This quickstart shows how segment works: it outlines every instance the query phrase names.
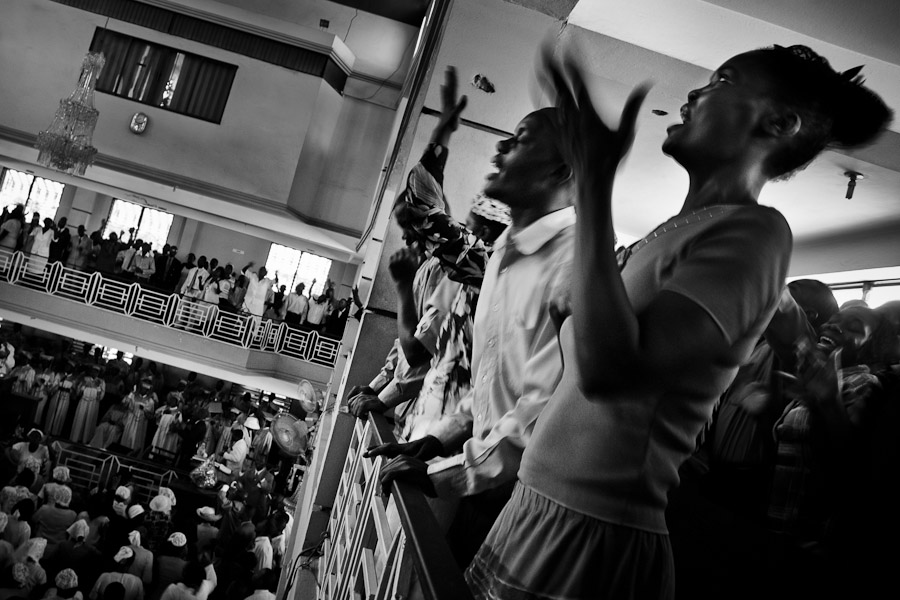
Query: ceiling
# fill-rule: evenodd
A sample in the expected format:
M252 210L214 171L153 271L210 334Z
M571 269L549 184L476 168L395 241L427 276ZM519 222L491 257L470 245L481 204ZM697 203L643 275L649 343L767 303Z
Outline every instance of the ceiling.
M333 0L336 3L381 16L410 25L420 26L425 15L428 4L427 0Z
M854 3L838 0L633 0L624 3L605 0L579 0L571 10L560 38L563 44L576 46L592 74L591 90L596 103L614 121L631 88L645 80L655 83L639 120L637 140L617 182L614 212L618 229L624 236L638 238L676 211L688 185L683 170L660 151L666 127L678 120L678 112L690 89L704 85L710 71L735 54L762 46L806 44L827 57L838 71L863 64L868 85L900 112L900 2L896 0L870 0ZM781 210L792 226L796 244L826 244L852 233L863 240L868 231L882 235L893 230L900 239L900 118L873 146L851 152L827 152L788 182L767 185L760 200ZM572 3L565 0L507 0L549 14ZM846 199L848 169L866 175L859 181L852 200ZM900 252L895 244L886 264L900 265ZM653 115L652 108L668 111L668 116Z

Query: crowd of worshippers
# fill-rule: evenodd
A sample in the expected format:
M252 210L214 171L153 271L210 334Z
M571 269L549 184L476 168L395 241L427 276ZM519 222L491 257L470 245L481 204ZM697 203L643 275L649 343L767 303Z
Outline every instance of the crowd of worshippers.
M130 470L122 468L106 487L87 489L77 484L66 466L55 466L43 482L26 466L0 491L0 599L181 600L191 598L203 600L274 600L292 519L282 506L264 506L261 500L272 475L249 468L229 489L218 494L214 506L180 510L175 493L165 486L152 491L152 497L145 506L137 500L138 491ZM29 454L42 460L48 451L40 439L30 435L15 451L19 455Z
M2 329L3 400L15 393L39 398L33 423L18 422L2 443L0 462L0 572L0 598L82 598L123 600L205 598L273 600L292 517L284 509L283 499L289 495L289 459L279 457L270 428L249 425L269 423L276 409L270 401L247 394L232 398L221 379L208 388L193 371L169 390L159 367L136 356L129 365L121 352L108 361L88 344L77 357L68 352L65 343L53 356L45 339L26 336L20 326ZM229 486L218 490L214 505L179 513L174 493L168 488L150 491L154 497L146 504L139 502L133 473L123 466L104 489L77 484L68 468L60 464L61 451L72 442L161 463L184 474L197 465L197 456L215 456L227 466Z
M291 292L278 283L278 274L271 278L265 267L255 269L252 262L238 271L231 263L221 264L217 258L191 253L180 259L177 246L166 244L160 249L137 237L133 228L126 233L109 232L103 239L104 220L99 229L89 234L81 224L73 235L65 217L56 222L33 211L30 221L26 223L24 207L20 204L11 208L4 207L0 222L0 248L24 253L28 256L27 271L40 275L49 264L60 262L70 268L90 273L99 272L105 276L126 282L136 282L145 287L167 294L177 294L187 302L198 303L203 307L214 306L222 311L252 315L258 318L285 322L289 325L341 338L349 317L359 315L360 303L355 287L349 298L335 298L334 282L327 280L319 294L312 294L317 280L312 281L308 292L305 283L298 283ZM200 327L198 323L184 323Z
M398 333L381 371L347 392L348 409L357 418L379 411L392 418L398 442L369 448L366 457L386 456L379 477L386 494L395 480L410 482L424 490L473 595L481 598L735 598L868 597L863 590L891 582L898 551L877 542L898 539L894 493L900 472L900 301L871 309L860 301L840 308L828 286L811 279L786 282L792 247L790 227L777 210L756 204L762 185L800 169L827 146L851 147L873 140L890 122L891 112L854 71L840 74L810 48L774 46L733 57L712 74L709 84L688 93L679 124L670 126L663 150L688 170L692 184L682 210L630 247L618 246L611 218L612 180L630 145L645 88L637 88L627 101L618 131L608 127L594 110L577 57L544 57L540 72L557 105L527 114L508 139L499 140L484 190L462 223L453 217L444 194L444 168L466 98L457 98L455 69L447 67L440 120L392 209L406 246L390 257L389 272L396 285Z
M278 411L272 396L260 392L256 398L249 391L235 396L225 381L219 379L211 386L204 384L195 372L190 372L173 386L167 385L163 367L136 355L129 364L120 350L109 360L103 359L103 347L86 344L77 356L69 352L65 342L53 351L50 343L25 336L20 326L0 330L0 348L5 354L2 365L2 395L16 394L37 400L34 415L30 422L7 423L3 429L20 438L33 426L52 439L73 442L135 458L148 460L186 471L196 466L196 457L216 457L237 475L251 462L247 457L260 457L280 463L270 425ZM280 468L275 492L285 492L288 469ZM18 468L31 457L23 455L12 460ZM44 461L41 469L31 465L39 478L50 462Z

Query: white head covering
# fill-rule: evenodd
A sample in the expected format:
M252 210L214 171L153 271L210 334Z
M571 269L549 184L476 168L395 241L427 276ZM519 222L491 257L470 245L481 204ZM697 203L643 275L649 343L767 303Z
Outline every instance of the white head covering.
M149 507L151 511L160 512L168 515L171 510L171 501L167 497L162 495L158 495L151 500Z
M174 546L180 548L186 546L187 540L185 534L178 532L173 532L168 538L168 542Z
M57 481L61 483L68 483L71 479L69 468L65 466L58 466L53 469L52 474L52 478Z
M113 558L115 562L120 563L133 557L134 553L133 549L128 546L122 546L118 551Z
M56 504L61 507L66 508L69 506L72 500L72 489L65 485L56 485L54 490L53 497Z
M90 527L85 519L80 519L73 523L66 531L73 539L87 538L90 532Z
M78 577L74 570L70 568L66 568L58 573L55 579L56 588L63 590L70 590L78 587Z
M145 512L143 508L140 504L136 504L129 507L127 511L127 515L129 519L133 519L139 516Z
M131 545L135 547L141 547L141 536L139 531L133 529L128 535L128 540Z
M509 225L511 221L510 210L507 205L498 201L484 196L477 195L470 210L474 214L491 221L504 225Z
M170 501L170 505L174 507L177 503L176 497L174 493L170 488L166 487L160 487L158 495L167 497Z
M115 496L121 496L127 500L131 500L131 491L129 487L123 486L118 486L115 492Z

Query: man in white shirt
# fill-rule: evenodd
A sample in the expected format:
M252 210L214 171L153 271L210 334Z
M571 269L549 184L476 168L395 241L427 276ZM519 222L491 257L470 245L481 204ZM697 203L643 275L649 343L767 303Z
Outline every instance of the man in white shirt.
M131 278L133 277L131 268L133 259L135 255L138 251L142 244L142 240L136 240L123 248L117 253L116 262L116 268L115 273L125 278Z
M571 168L565 161L560 140L562 128L555 109L543 109L525 116L511 138L498 142L493 163L499 170L490 175L483 194L509 205L512 223L496 243L485 269L475 316L472 365L472 388L454 413L433 424L424 438L405 444L387 444L370 450L367 455L396 456L381 469L382 484L398 479L414 482L431 495L462 500L447 537L459 565L464 568L477 550L512 491L523 452L540 413L559 382L562 367L553 312L567 311L575 222ZM406 198L421 216L420 229L435 231L432 253L440 258L450 277L468 281L477 279L470 248L457 244L465 235L464 229L433 209L433 198L439 197L447 143L466 100L456 100L455 73L450 68L443 91L443 114L426 152L409 177ZM463 257L468 257L467 274L458 272ZM430 464L425 462L440 456L450 457Z
M182 302L181 313L177 327L182 328L187 326L194 327L199 327L205 320L206 311L199 301L202 297L209 275L207 268L208 263L206 256L202 256L197 260L197 265L189 270L181 289Z
M249 450L249 447L243 436L243 430L237 428L232 430L232 439L235 440L231 449L223 454L224 465L229 468L234 479L237 479L240 475Z
M149 285L149 281L156 271L155 262L155 257L151 251L151 243L144 242L141 247L140 251L133 255L129 269L134 276L137 282L143 285Z
M296 287L294 292L289 294L285 302L286 306L285 322L291 326L298 326L302 324L306 318L309 305L309 299L304 295L305 283L299 283Z
M252 262L242 269L242 272L248 280L248 287L244 299L243 310L257 317L261 317L266 309L265 305L268 294L272 287L278 280L277 273L274 280L267 277L267 271L265 267L261 267L256 273L248 270L253 266Z

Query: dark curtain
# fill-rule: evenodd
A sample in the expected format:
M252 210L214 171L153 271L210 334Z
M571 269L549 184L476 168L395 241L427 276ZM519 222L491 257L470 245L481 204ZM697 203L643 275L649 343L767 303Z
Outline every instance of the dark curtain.
M208 60L200 57L186 55L183 62L177 86L169 108L196 117L216 122L220 122L233 80L236 67Z
M235 66L188 54L181 54L173 49L163 47L107 30L98 30L90 50L104 52L106 63L97 84L98 90L156 106L162 106L176 112L218 123L222 117L236 71ZM184 57L176 85L170 102L164 104L163 95L179 54Z

